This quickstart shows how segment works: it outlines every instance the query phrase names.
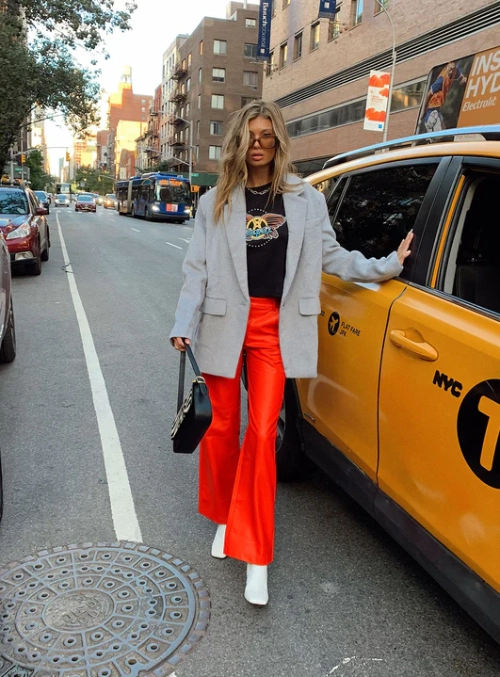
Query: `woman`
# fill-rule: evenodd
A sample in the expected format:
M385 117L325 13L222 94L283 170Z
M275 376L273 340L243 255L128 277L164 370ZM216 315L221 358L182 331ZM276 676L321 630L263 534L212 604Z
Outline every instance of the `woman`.
M209 389L213 410L213 421L200 446L199 511L218 525L212 547L212 556L222 558L229 556L247 562L246 600L260 607L268 603L267 566L273 559L276 479L275 458L276 427L284 392L285 378L309 378L317 375L317 315L321 312L319 299L321 270L351 281L382 281L398 275L409 252L411 232L388 258L367 260L360 252L349 252L339 246L330 223L324 196L291 172L289 141L283 117L277 104L255 101L235 113L225 136L218 185L200 198L193 234L183 266L184 281L176 312L175 324L170 337L175 348L182 351L191 342ZM248 427L240 450L240 378L244 354L248 385Z

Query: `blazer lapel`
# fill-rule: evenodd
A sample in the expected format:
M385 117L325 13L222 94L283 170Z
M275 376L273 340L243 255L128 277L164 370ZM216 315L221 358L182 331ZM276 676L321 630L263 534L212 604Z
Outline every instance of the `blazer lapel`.
M248 284L247 265L246 238L245 234L246 218L246 206L244 192L241 188L236 188L232 194L232 198L231 211L226 205L224 208L224 224L234 267L238 281L245 298L249 298Z
M305 224L307 212L307 200L297 187L297 192L288 192L283 194L284 205L288 228L288 242L286 258L286 267L283 291L283 298L285 298L290 288L296 272L303 241L305 230Z

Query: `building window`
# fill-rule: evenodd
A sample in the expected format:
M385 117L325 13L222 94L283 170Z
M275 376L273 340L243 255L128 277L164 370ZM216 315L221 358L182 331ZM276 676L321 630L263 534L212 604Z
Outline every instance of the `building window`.
M255 28L256 26L256 19L252 18L246 18L245 21L245 27L250 27Z
M268 76L272 75L275 70L275 54L273 50L269 55L269 61L267 66L266 75Z
M243 83L245 86L249 86L256 89L258 85L258 72L250 71L243 71Z
M257 55L257 44L247 43L245 43L244 48L244 56L256 59Z
M223 125L222 121L210 121L210 134L213 135L222 135L223 131Z
M186 59L183 59L182 62L182 70L186 70Z
M340 34L340 21L337 19L330 19L328 25L328 40L329 42L337 38Z
M192 59L192 55L193 54L189 53L187 59L187 64L188 68L191 67Z
M221 146L214 146L210 145L209 148L209 159L212 160L219 160L221 156L221 152L222 148Z
M186 81L186 92L188 92L190 91L191 83L191 78L188 78Z
M351 11L351 25L356 26L361 23L362 19L363 7L363 0L352 0Z
M241 102L241 107L243 107L249 103L250 103L257 100L257 98L255 97L242 97Z
M202 68L199 68L198 79L198 80L201 84L202 80Z
M379 13L388 6L389 2L389 0L375 0L374 5L374 13L375 15Z
M316 50L319 46L320 34L320 23L318 22L311 26L311 30L310 51Z
M226 55L227 42L224 40L219 40L215 39L213 43L213 53L219 55Z
M211 97L211 108L216 109L224 109L224 95L212 94Z
M146 102L145 98L144 100L143 98L141 101L142 104L145 104Z
M197 120L196 125L196 134L197 138L199 138L200 132L200 120Z
M197 102L197 106L199 110L201 107L201 94L198 94Z
M225 76L226 70L223 68L213 68L212 71L212 81L217 82L225 82Z
M186 117L189 117L190 113L190 103L187 103L186 106Z
M344 125L359 122L364 119L366 104L366 98L362 98L307 117L297 119L287 124L287 128L291 139L306 135L324 131ZM426 87L426 78L393 89L391 101L391 111L394 112L419 107Z
M199 44L199 54L202 55L203 55L203 40L201 40Z
M302 54L302 47L303 35L301 31L300 33L295 36L294 41L294 52L293 56L294 60L301 58Z
M286 66L288 54L288 45L289 44L285 43L280 46L279 61L279 67L280 69Z

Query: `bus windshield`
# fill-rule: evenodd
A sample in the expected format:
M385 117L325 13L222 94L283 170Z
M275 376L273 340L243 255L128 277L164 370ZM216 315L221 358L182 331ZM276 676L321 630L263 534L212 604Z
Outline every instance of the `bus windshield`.
M174 179L170 180L163 179L156 183L155 192L155 200L168 203L183 203L190 204L190 193L189 184Z

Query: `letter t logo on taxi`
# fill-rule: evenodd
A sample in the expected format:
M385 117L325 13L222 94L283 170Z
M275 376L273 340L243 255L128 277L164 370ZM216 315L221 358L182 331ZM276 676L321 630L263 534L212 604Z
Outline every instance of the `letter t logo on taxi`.
M480 459L480 465L488 471L492 470L495 457L495 453L500 433L500 404L487 397L483 396L479 399L478 410L489 418L487 426L481 454Z

